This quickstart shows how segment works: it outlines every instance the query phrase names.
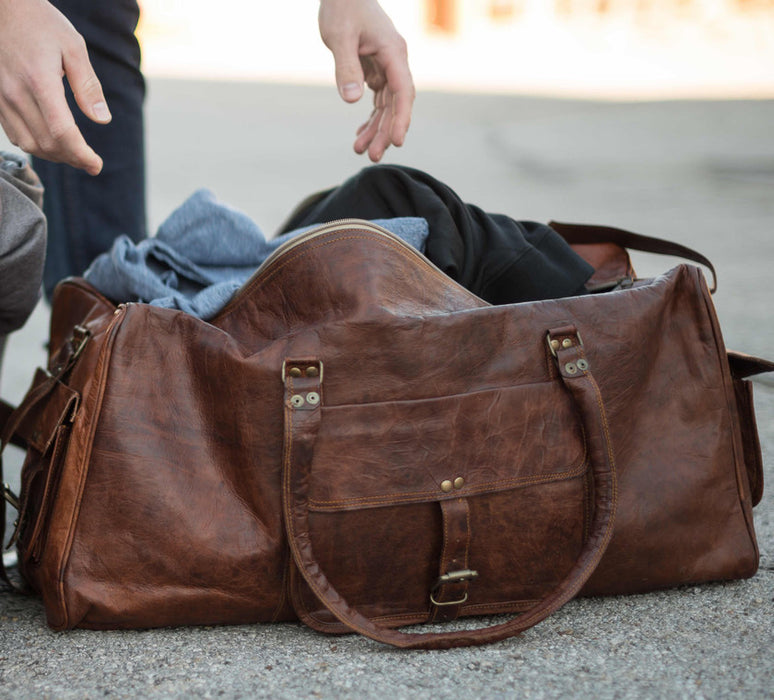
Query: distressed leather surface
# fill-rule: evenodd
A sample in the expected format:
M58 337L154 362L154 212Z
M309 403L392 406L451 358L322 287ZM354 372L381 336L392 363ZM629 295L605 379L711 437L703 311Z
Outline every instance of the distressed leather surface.
M92 337L66 381L81 396L68 441L56 456L56 498L47 501L45 546L30 557L29 542L39 516L33 507L27 514L20 544L23 574L42 594L50 626L108 628L302 619L326 631L343 631L291 563L282 516L284 360L293 357L323 362L319 435L309 453L309 535L316 559L343 596L366 616L388 626L428 620L434 613L428 597L443 561L461 559L478 572L455 616L523 610L548 594L573 565L587 538L590 519L589 440L546 344L546 330L565 325L577 326L604 403L618 474L618 503L613 540L582 593L591 595L639 592L679 584L752 576L758 564L747 462L756 459L748 413L740 413L718 323L700 271L683 265L650 282L610 293L499 307L484 304L397 242L352 225L294 248L256 275L212 323L178 312L132 303L117 309L80 279L62 282L53 301L52 356L67 342L76 323L89 328ZM441 503L466 498L465 511L448 507L446 529ZM464 487L444 493L439 484L460 477ZM35 463L53 459L53 447Z

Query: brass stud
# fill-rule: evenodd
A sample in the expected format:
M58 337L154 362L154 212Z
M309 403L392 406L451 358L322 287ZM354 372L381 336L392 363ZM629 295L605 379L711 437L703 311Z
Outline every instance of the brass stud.
M578 368L575 363L570 362L565 365L565 370L568 374L573 375L577 373L578 369Z
M291 367L288 372L291 377L301 377L302 373L301 369L298 367Z
M556 339L552 339L550 342L551 348L555 350L559 348L560 346L560 341Z
M455 489L461 489L464 485L465 482L463 477L458 477L454 480L453 485Z
M306 396L306 401L311 405L317 405L320 401L320 395L316 392L309 392Z
M309 377L315 377L319 375L319 371L317 367L313 366L310 366L306 368L306 376Z
M577 361L576 365L579 370L584 371L588 369L589 366L588 361L582 358Z
M305 402L304 398L300 395L296 394L291 397L290 401L292 406L296 408L303 406Z
M567 348L572 347L573 344L571 339L569 338L565 338L562 342L562 346L563 348Z
M445 480L441 482L440 486L442 491L446 493L451 492L453 488L453 484L451 480Z

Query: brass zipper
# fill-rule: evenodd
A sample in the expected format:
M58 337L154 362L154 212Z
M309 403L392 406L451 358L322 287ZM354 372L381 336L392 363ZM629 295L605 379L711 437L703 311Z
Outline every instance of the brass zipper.
M346 229L355 229L383 236L393 244L399 245L419 262L442 276L447 276L424 255L415 248L385 228L379 225L366 220L355 218L347 218L332 221L313 228L292 238L281 245L262 263L251 277L221 311L217 314L216 318L228 314L233 306L235 306L253 283L281 258L297 247L323 235ZM472 298L481 301L473 293L461 286Z

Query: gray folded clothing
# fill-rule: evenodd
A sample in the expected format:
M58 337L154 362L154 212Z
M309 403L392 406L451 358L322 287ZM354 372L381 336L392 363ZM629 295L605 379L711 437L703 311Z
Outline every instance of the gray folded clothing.
M5 336L23 325L35 307L40 296L46 245L46 220L41 210L43 194L43 188L38 177L25 157L0 151L0 343L4 342Z

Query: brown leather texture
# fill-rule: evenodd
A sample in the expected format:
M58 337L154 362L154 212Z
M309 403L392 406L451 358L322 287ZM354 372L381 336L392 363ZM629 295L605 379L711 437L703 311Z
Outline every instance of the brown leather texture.
M273 256L213 321L207 323L181 312L133 303L116 307L78 278L60 283L53 301L50 374L61 372L46 398L29 404L25 427L38 415L45 430L30 446L24 470L19 551L23 576L41 594L51 627L126 628L300 619L323 632L357 631L400 646L455 646L496 640L533 624L574 594L605 595L640 592L684 584L753 576L759 563L751 508L762 487L760 454L749 388L742 372L732 375L711 298L700 270L684 265L627 289L556 300L492 307L466 291L397 239L361 221L324 227ZM521 613L499 631L407 642L395 626L493 613ZM73 359L84 328L89 338Z

